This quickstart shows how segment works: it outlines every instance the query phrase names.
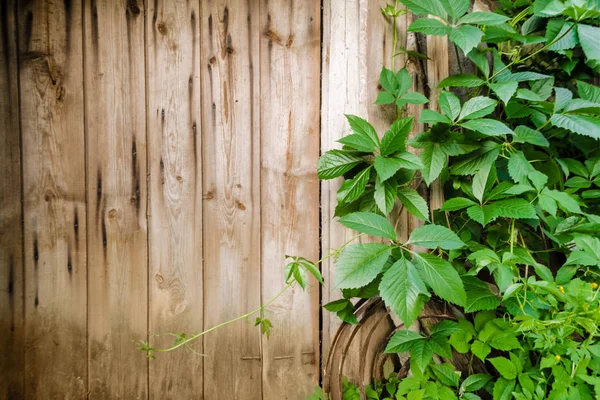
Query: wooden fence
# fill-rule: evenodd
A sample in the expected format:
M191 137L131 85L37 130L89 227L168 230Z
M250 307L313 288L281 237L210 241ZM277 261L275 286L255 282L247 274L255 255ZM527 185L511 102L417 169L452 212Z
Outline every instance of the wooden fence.
M421 42L405 32L412 16L400 17L397 30L399 45L428 53L429 62L399 56L391 60L392 27L379 10L385 0L284 1L280 0L22 0L0 1L0 399L38 398L43 399L303 399L322 378L321 366L338 323L327 313L320 314L320 304L337 296L331 288L333 264L322 265L327 284L322 290L313 284L306 294L296 289L268 308L275 329L268 340L251 324L237 323L204 337L194 349L206 357L184 352L161 354L150 362L131 340L149 338L153 343L168 344L173 338L151 336L163 332L197 332L253 309L283 288L284 253L315 259L344 242L349 234L332 220L337 182L318 182L315 166L320 153L336 146L335 141L348 132L344 113L362 115L381 130L394 119L394 110L372 104L378 93L378 78L382 65L407 65L414 78L414 88L435 96L436 82L455 64L444 40ZM401 215L404 235L411 227L411 220Z

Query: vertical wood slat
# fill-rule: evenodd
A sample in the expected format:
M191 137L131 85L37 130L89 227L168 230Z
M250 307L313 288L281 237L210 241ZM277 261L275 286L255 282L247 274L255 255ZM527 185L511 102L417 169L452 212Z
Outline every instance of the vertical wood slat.
M88 336L89 344L89 394L91 398L114 398L139 399L147 397L147 360L145 354L137 350L132 340L147 338L147 285L146 156L144 24L143 4L139 1L86 0L84 21L85 31L85 95L87 150L87 196L88 200L89 278Z
M85 396L87 383L86 360L86 222L83 95L81 1L52 4L39 0L20 4L19 15L20 86L23 163L24 230L25 246L25 398L81 398Z
M199 59L200 55L199 2L173 1L149 3L146 15L147 87L148 98L147 113L148 117L149 197L149 327L150 335L171 332L197 333L203 330L202 190L201 127ZM173 353L157 354L157 359L150 362L150 399L170 398L177 399L200 398L203 389L202 370L203 357L181 349ZM173 345L173 336L164 336L150 339L161 347ZM192 347L199 353L204 353L200 339Z
M316 176L315 166L319 155L320 35L320 6L318 2L286 2L279 0L261 2L260 86L261 90L261 167L262 298L264 302L278 292L283 284L283 254L302 255L310 259L317 259L319 251L319 182ZM318 328L318 289L313 280L308 293L303 293L299 287L288 293L267 311L276 329L269 340L263 339L263 399L302 398L318 380L319 357Z
M23 354L24 350L23 331L23 261L22 250L21 165L19 119L19 102L17 73L17 35L16 6L14 2L3 1L0 5L0 167L0 179L0 339L0 377L0 398L7 399L24 398L24 376Z
M204 197L205 327L208 328L257 308L260 302L260 193L261 183L260 174L259 57L259 8L249 3L231 0L202 1L202 34L201 65L202 76ZM262 399L260 330L252 325L239 322L204 336L205 367L204 378L204 395L206 399L219 398ZM274 278L273 284L282 284Z

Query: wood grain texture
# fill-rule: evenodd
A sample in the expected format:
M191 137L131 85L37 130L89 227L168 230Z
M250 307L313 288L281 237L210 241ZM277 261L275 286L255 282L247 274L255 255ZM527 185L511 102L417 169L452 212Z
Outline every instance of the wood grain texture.
M23 266L21 188L21 156L19 122L19 92L17 74L17 34L16 7L14 2L5 1L0 3L0 128L0 183L0 355L0 377L0 399L16 399L24 397L24 388L23 293Z
M146 177L146 149L144 45L144 12L142 1L87 0L85 4L85 94L87 153L87 178L89 259L89 308L88 325L89 347L89 397L97 399L139 399L148 397L147 360L145 354L138 350L132 340L147 338L147 232L146 209L147 198Z
M260 305L260 187L260 143L259 8L251 2L232 0L202 1L202 29L201 68L202 74L204 206L205 324L207 328L246 313ZM206 399L220 398L253 400L262 398L262 366L260 329L238 321L204 337L205 368L204 377L204 395ZM282 280L273 279L271 284L279 286Z
M20 3L19 14L20 91L23 161L24 234L25 244L25 394L25 398L83 398L87 387L86 346L86 225L83 91L81 1L53 4L42 0Z
M260 83L261 93L261 170L262 300L266 301L278 292L283 284L284 254L293 254L316 260L319 254L319 185L315 167L319 154L320 40L320 2L261 1ZM267 315L276 327L269 340L263 338L263 399L304 399L319 379L319 334L318 330L319 288L313 279L307 294L297 287L268 308Z
M148 149L150 179L149 196L149 254L150 258L149 281L149 319L150 335L171 332L197 333L203 331L202 186L200 83L199 61L200 57L200 12L198 2L180 1L149 2L146 16L147 34ZM158 354L156 360L150 362L150 399L198 399L203 389L202 370L203 356L180 350L172 353ZM173 337L168 336L151 337L153 343L165 348L173 344ZM191 347L199 353L203 353L201 339Z

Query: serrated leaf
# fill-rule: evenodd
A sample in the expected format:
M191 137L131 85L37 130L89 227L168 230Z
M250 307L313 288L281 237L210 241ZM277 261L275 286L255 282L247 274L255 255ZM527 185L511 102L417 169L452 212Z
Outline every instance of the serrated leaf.
M423 279L433 290L439 297L457 305L464 306L466 302L466 295L462 281L458 273L450 263L434 255L425 253L415 253L413 261L416 263L420 274Z
M391 337L385 349L385 353L404 353L408 351L417 343L421 341L425 341L425 338L418 333L410 330L399 330Z
M551 76L531 71L525 71L521 72L504 74L500 74L495 78L496 82L519 82L532 81L551 78L549 77Z
M453 121L459 116L461 110L461 106L460 101L457 96L450 92L446 91L442 91L439 97L439 103L440 109L447 117Z
M480 43L483 36L483 32L479 29L473 26L469 25L462 25L452 29L449 35L449 39L455 44L466 54L467 54ZM467 14L464 18L470 14Z
M476 11L469 13L458 20L458 24L464 24L487 25L498 25L503 23L509 20L509 18L505 16L498 14L490 12L479 12Z
M487 344L478 340L475 340L471 346L471 352L477 357L481 360L484 361L491 351L491 347Z
M370 174L371 166L370 166L365 169L357 174L353 179L346 180L341 186L337 193L337 201L342 202L349 203L356 200L364 193Z
M498 216L500 217L520 219L537 219L534 206L530 203L524 199L516 198L518 199L512 199L502 200L492 203L496 210Z
M439 17L444 19L447 17L446 13L441 4L438 0L400 0L400 2L416 15L431 14Z
M475 374L467 377L463 382L461 386L461 392L473 392L478 390L484 387L492 378L492 376L485 374Z
M444 79L438 84L438 88L453 87L466 87L470 88L482 86L486 81L474 75L470 74L457 74Z
M406 151L405 141L412 128L413 117L399 119L394 122L388 131L384 135L381 141L380 151L382 156L386 156L399 151Z
M434 124L436 123L451 124L450 119L444 115L432 110L426 109L422 111L419 121L421 123L425 123Z
M466 101L462 107L459 117L459 121L464 120L478 118L486 116L492 112L497 105L497 101L483 96L477 96Z
M560 18L553 18L548 21L545 37L547 44L553 43L548 48L548 50L558 51L571 49L578 45L579 43L577 32L573 27L573 23Z
M444 8L451 17L453 21L455 21L466 13L468 9L470 4L470 0L440 0Z
M374 167L381 181L383 182L390 178L400 169L401 165L401 161L398 159L393 157L389 157L377 156L374 162Z
M501 83L493 83L488 84L489 87L504 104L508 104L509 100L514 96L518 87L518 82L505 82Z
M441 208L442 211L457 211L477 204L473 201L467 198L460 197L456 197L450 199L445 202Z
M592 101L590 102L600 103L600 87L581 81L577 81L577 86L579 97L585 100Z
M565 108L569 104L573 97L573 93L569 89L557 87L558 88L554 88L555 94L555 113L559 112Z
M512 154L508 162L508 170L510 175L514 182L522 184L528 184L528 174L535 171L535 170L531 165L522 152L519 151Z
M538 131L522 125L516 127L514 131L513 142L520 143L528 143L539 146L545 147L549 147L549 143L542 133Z
M447 363L442 364L433 364L431 367L434 374L442 384L453 387L458 387L459 382L460 372L456 371L452 365Z
M562 13L566 8L564 4L558 0L536 0L533 4L533 11L534 15L541 17L550 17L558 15Z
M386 91L382 91L378 93L378 96L375 102L375 104L379 104L383 105L390 104L394 103L396 101L396 97L391 93Z
M562 114L554 114L550 119L553 126L563 128L575 133L591 137L595 139L600 139L600 119L584 115Z
M396 100L396 104L398 107L402 107L406 104L425 104L429 102L429 100L425 96L420 93L416 92L409 92L402 96Z
M415 32L424 34L429 35L433 35L442 36L446 35L450 32L451 28L439 20L430 18L419 18L412 23L409 27L408 32Z
M494 385L493 394L493 400L508 400L512 399L512 393L514 389L515 385L515 380L508 380L500 376Z
M423 165L424 166L421 171L423 178L428 186L440 175L447 162L447 157L443 151L436 144L432 143L425 148L420 157Z
M317 173L320 180L332 179L340 176L349 171L364 160L362 158L346 151L340 150L330 150L323 155L319 160L317 164Z
M579 203L572 197L568 193L555 190L551 190L547 188L543 190L542 194L546 195L555 200L559 207L567 213L572 213L581 214L582 212L580 208Z
M508 126L501 122L496 120L490 119L474 119L458 124L461 126L470 130L478 132L487 136L500 136L508 134L513 134L513 132Z
M364 286L376 278L383 268L390 254L391 250L389 246L377 243L352 244L342 250L336 262L335 288L358 288Z
M374 200L377 205L379 209L384 215L388 215L391 211L394 205L396 197L397 185L393 180L388 180L382 183L378 179L375 184Z
M380 76L380 83L383 88L388 92L395 93L398 88L398 84L394 72L384 67L383 66Z
M355 212L340 218L339 222L346 227L365 234L386 238L392 240L396 240L396 234L393 226L387 219L377 214L364 212Z
M368 138L362 135L356 134L351 134L343 137L337 140L337 142L356 150L369 153L376 151L376 145Z
M397 194L400 201L407 210L413 215L422 220L429 221L429 209L427 203L416 190L402 187L398 189Z
M347 307L348 304L352 304L349 300L345 299L339 299L328 303L323 306L327 311L333 312L337 312L342 310Z
M482 142L480 149L458 160L454 161L451 171L453 175L474 175L481 167L487 163L489 159L496 160L500 152L500 146L492 141Z
M504 357L496 357L488 359L488 360L505 379L510 380L516 379L517 374L517 370L514 364L508 359Z
M468 55L469 59L474 62L477 67L483 74L487 79L490 74L490 68L489 61L485 53L477 49L473 49Z
M467 299L465 309L466 312L474 312L484 310L494 310L501 304L501 299L489 290L481 290L478 289L474 290L467 290Z
M418 367L421 372L424 371L428 364L432 361L433 357L433 349L428 341L418 341L413 344L410 351L411 361Z
M600 36L600 27L597 27L580 23L577 26L577 31L579 38L580 43L584 53L588 60L600 60L600 45L598 39Z
M443 226L430 224L419 227L413 230L406 244L410 244L430 249L441 248L445 250L459 249L464 247L465 245L455 233L449 229Z
M394 263L383 275L379 288L381 297L392 311L394 311L407 327L412 325L421 313L425 299L430 296L426 286L420 277L414 265L406 259L402 258Z
M362 118L354 115L347 114L346 117L353 132L358 135L364 138L369 140L373 143L375 147L379 147L379 138L375 130L372 125Z
M399 163L402 168L410 169L414 170L418 169L423 168L423 164L418 156L412 153L406 152L393 153L393 157L398 160Z

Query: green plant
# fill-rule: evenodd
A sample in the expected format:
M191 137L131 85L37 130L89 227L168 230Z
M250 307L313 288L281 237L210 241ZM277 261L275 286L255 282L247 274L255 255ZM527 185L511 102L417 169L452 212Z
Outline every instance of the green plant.
M343 298L324 306L348 323L357 323L351 298L381 296L389 308L398 315L407 328L416 321L426 303L437 297L450 304L454 312L433 326L424 326L421 332L402 329L393 335L385 351L410 354L411 377L401 379L388 389L369 388L368 398L557 399L592 399L600 395L600 347L597 343L600 308L598 280L600 259L600 88L589 83L600 71L600 3L596 0L500 0L501 7L494 12L468 12L469 0L400 0L414 15L435 15L414 20L408 31L446 37L471 61L472 70L445 78L439 86L446 89L439 94L439 110L425 109L418 118L428 129L409 139L415 116L407 116L406 104L427 104L426 96L408 91L413 84L408 70L383 69L380 76L381 89L376 104L396 104L399 117L381 137L367 121L354 115L347 116L352 133L339 140L343 148L327 151L318 162L319 179L345 178L337 194L336 215L344 226L383 240L349 245L337 255L335 286L342 290ZM388 217L397 201L411 214L429 223L413 231L406 242L400 241ZM427 186L440 179L446 199L440 210L429 210L426 201L415 188L423 181ZM469 365L460 372L451 363L458 353L467 355ZM381 11L393 20L402 13L396 1ZM449 362L436 364L434 354Z

